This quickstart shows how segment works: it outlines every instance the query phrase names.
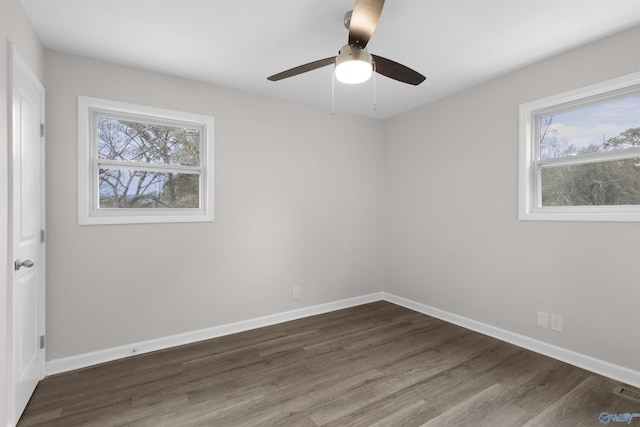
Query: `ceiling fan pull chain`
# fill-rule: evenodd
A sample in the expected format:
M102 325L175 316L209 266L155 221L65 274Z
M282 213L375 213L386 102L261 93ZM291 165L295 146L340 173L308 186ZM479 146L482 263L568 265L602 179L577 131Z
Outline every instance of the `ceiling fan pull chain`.
M333 72L332 73L332 95L331 114L334 115L335 115L335 76Z
M373 68L373 111L376 111L376 62L374 61L372 62Z

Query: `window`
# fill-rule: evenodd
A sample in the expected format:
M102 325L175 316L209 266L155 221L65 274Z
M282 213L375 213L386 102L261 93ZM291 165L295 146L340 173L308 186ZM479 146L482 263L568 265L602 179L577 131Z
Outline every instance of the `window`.
M640 72L591 86L521 105L520 114L519 218L525 220L620 221L640 221Z
M81 96L78 99L78 224L109 224L213 221L213 118L205 116Z

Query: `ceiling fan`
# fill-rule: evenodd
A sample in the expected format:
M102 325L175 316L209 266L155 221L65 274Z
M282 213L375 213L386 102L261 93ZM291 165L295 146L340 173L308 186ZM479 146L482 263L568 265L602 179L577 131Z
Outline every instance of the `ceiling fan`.
M353 10L345 13L345 27L349 30L348 43L341 48L338 55L318 60L278 73L267 78L271 81L276 81L291 77L335 63L335 78L344 83L353 84L361 83L369 79L373 71L392 79L412 85L418 85L425 80L425 76L399 63L367 52L366 47L376 27L384 5L384 0L356 0Z

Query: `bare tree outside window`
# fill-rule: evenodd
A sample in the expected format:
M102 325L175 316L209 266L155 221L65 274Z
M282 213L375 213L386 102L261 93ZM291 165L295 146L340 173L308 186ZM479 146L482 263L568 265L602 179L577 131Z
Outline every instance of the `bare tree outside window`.
M556 164L550 163L540 169L541 195L541 206L617 206L640 205L640 157L598 160L597 153L622 152L640 146L640 96L635 96L539 118L539 157L541 161L573 157L572 164ZM616 131L615 136L607 136L607 132Z
M99 208L200 208L200 174L194 168L200 166L200 130L186 127L177 127L123 120L111 117L98 117L97 122L98 139L99 185Z

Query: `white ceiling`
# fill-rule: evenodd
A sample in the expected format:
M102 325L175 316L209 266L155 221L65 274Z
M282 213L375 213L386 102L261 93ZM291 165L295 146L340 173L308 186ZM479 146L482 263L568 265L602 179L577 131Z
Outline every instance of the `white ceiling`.
M277 82L266 81L266 77L289 68L334 55L347 40L347 31L343 25L343 13L353 8L354 0L20 0L43 44L48 48L256 93L329 108L332 102L332 67L327 67ZM379 76L375 80L377 107L373 112L373 82L352 86L335 83L335 110L378 118L387 118L555 54L640 24L640 0L387 0L376 30L367 48L370 52L404 64L428 77L420 86L411 86Z

